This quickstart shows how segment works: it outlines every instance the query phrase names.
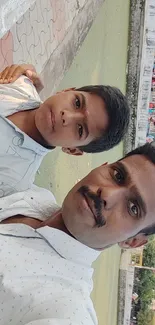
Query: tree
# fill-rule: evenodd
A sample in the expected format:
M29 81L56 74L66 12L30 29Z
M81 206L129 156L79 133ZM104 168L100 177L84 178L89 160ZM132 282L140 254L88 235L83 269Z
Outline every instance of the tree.
M151 305L154 298L155 300L155 274L152 270L140 268L135 269L135 275L134 290L138 295L138 300L134 302L133 303L134 316L136 317L138 322L137 324L140 325L148 325L150 324L154 314L152 310L151 309ZM155 241L154 237L152 237L147 245L144 249L143 254L143 266L155 268Z
M141 310L138 314L138 325L148 325L152 321L154 314L152 310L147 309L145 310Z
M143 264L144 266L155 267L155 240L154 238L150 240L146 246L143 251Z

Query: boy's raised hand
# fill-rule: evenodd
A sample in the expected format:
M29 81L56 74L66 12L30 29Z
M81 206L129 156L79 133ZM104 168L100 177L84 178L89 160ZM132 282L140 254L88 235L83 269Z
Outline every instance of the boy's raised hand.
M23 64L21 65L12 65L5 68L0 74L0 84L4 84L11 83L15 81L22 75L24 75L28 77L33 83L36 88L36 89L39 93L44 87L42 82L33 65L29 64Z

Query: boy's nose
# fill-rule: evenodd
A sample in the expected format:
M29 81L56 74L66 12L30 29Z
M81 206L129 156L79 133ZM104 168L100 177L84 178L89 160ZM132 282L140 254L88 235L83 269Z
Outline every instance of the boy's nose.
M81 122L84 118L84 117L83 113L78 111L79 112L71 112L67 110L63 110L61 113L62 122L63 126L67 126L74 123L77 123Z

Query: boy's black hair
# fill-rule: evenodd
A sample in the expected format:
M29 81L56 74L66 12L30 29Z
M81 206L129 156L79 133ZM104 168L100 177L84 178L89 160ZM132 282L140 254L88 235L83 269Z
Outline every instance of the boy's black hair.
M123 138L127 130L129 122L129 108L126 97L122 93L119 89L114 87L109 86L97 85L92 86L85 86L77 89L78 91L82 91L91 93L96 95L103 99L108 114L109 120L109 125L106 131L104 130L103 134L99 138L94 140L86 146L81 146L78 148L85 152L90 153L95 153L105 151L110 149L118 144ZM96 108L96 115L97 113L97 106Z
M154 164L155 164L155 141L151 142L153 143L147 143L144 145L139 147L128 153L125 157L128 157L134 155L143 155L150 161ZM141 230L139 233L142 233L146 235L147 236L155 234L155 222L153 225Z

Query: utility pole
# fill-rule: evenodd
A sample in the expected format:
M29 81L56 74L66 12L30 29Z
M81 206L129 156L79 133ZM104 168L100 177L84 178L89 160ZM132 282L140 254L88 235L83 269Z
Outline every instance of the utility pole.
M143 269L150 270L154 273L155 273L155 268L151 267L144 266L140 266L134 265L135 268Z

